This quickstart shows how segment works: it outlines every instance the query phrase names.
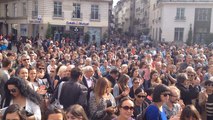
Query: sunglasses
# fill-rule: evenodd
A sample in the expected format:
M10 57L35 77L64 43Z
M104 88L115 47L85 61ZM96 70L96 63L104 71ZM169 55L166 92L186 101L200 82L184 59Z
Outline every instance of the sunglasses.
M123 106L120 108L123 108L125 110L129 110L133 111L134 107L130 106L132 107L127 106Z
M194 77L196 75L188 75L188 77Z
M168 93L161 94L165 97L170 96L172 94Z
M144 95L137 95L138 98L146 98L146 96Z
M205 86L212 87L213 85L213 84L208 84Z
M10 91L9 89L10 93L16 93L18 91L15 89L10 89Z
M31 59L23 59L23 61L26 61Z
M46 68L37 68L40 70L44 70Z

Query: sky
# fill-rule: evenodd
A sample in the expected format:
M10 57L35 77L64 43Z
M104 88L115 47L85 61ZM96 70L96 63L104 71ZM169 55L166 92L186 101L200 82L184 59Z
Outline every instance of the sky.
M113 0L113 6L115 6L119 0Z

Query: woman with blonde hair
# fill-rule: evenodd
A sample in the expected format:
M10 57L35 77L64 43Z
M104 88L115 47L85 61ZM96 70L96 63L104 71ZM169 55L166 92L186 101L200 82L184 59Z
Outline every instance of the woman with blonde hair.
M67 117L67 120L88 120L88 118L82 106L77 104L73 105L67 109L66 113Z
M111 93L111 83L106 78L102 77L103 78L99 78L96 84L93 92L91 92L91 94L89 102L90 113L92 116L91 120L108 120L113 118L114 117L116 102L115 104L115 100L112 94Z

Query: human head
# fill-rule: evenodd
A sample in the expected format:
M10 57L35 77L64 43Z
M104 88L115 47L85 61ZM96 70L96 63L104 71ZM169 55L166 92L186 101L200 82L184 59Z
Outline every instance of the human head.
M180 90L175 86L169 86L170 92L169 102L173 103L177 103L180 98Z
M55 108L51 107L50 107L46 110L45 114L45 118L46 116L45 120L67 120L65 113L62 109Z
M28 68L30 65L30 56L27 54L23 54L21 57L21 62L23 66Z
M132 83L134 88L138 88L140 85L140 79L138 77L134 77L136 78L133 78Z
M82 74L83 74L81 69L77 67L76 67L72 69L71 72L71 77L72 79L71 80L76 82L80 80L82 80Z
M41 101L41 97L33 90L30 87L26 82L26 81L18 77L11 77L5 84L4 89L6 98L5 102L5 106L10 104L10 102L13 97L20 96L20 95L30 100L36 104L38 104L39 105Z
M22 110L21 112L21 109L19 105L17 104L13 104L9 106L6 110L2 118L4 120L26 120L26 116Z
M119 71L116 69L112 69L110 72L110 77L111 75L114 79L118 79L117 78L119 75Z
M28 80L30 81L35 82L37 74L37 72L35 67L30 67L28 70L28 75L29 73L28 77L29 75Z
M2 60L2 67L8 69L10 69L12 66L12 61L10 59L6 58Z
M205 86L207 94L211 95L212 93L213 95L213 77L210 77L209 79L205 81Z
M102 77L98 79L94 89L95 95L99 98L100 98L106 93L110 93L111 91L111 83L107 78L103 77Z
M185 84L188 80L187 81L188 78L186 73L179 73L177 76L177 82L178 84L182 84L185 85Z
M200 114L199 113L195 107L193 106L195 105L189 105L185 106L185 107L182 111L180 118L180 120L201 120Z
M60 78L62 78L66 76L66 72L67 66L63 65L59 66L59 68L57 74Z
M159 75L157 70L152 70L150 74L150 79L157 79Z
M118 83L125 86L126 85L127 85L130 78L127 74L123 74L119 77L118 82Z
M169 88L165 85L163 84L159 84L161 85L157 85L154 89L153 94L153 102L167 102L167 101L169 98L170 92Z
M142 104L142 103L145 99L147 95L145 91L143 89L139 88L137 88L134 93L135 95L135 100L140 103Z
M66 76L69 77L70 77L71 73L71 70L76 66L74 65L67 65L66 72Z
M83 68L83 72L84 76L86 76L88 78L92 77L94 75L94 71L92 66L86 66Z
M134 103L133 102L130 98L126 97L122 98L118 106L119 114L119 116L122 116L122 118L128 119L132 116L134 107Z
M67 117L67 120L88 120L87 116L82 106L81 106L77 104L76 104L74 105L73 105L67 109L66 113Z
M21 67L18 71L18 77L19 77L24 80L27 80L28 78L28 69L24 67Z

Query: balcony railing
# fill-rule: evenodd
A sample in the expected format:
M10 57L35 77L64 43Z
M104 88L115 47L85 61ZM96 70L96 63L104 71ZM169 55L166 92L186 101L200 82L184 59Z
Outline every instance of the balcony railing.
M59 13L61 14L57 13L56 15L53 11L53 19L63 19L64 17L64 12Z
M95 16L91 14L90 14L90 21L100 21L100 14L97 15L99 16Z
M186 20L186 17L184 16L177 16L176 15L175 20Z
M83 18L83 14L81 13L78 15L77 16L75 12L73 12L72 15L72 19L81 20Z
M37 19L38 15L38 11L32 11L32 19Z

